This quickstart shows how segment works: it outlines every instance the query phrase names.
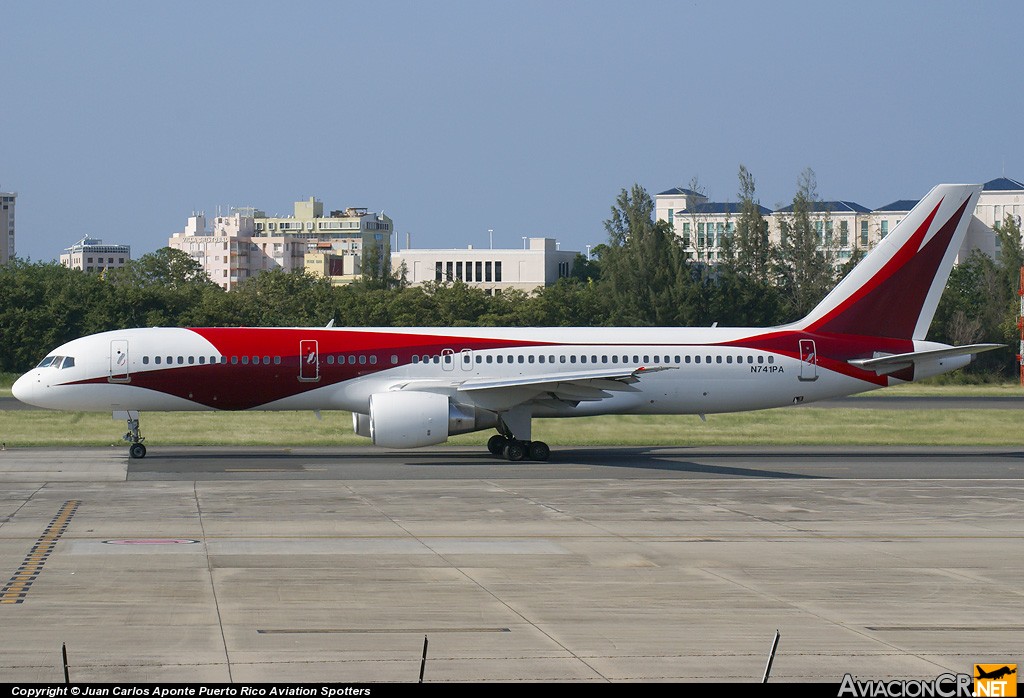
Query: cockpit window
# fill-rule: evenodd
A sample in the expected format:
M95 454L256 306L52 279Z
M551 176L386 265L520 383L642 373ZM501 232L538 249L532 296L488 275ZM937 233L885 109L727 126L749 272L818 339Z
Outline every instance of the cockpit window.
M70 368L75 366L75 361L74 357L69 356L64 358L63 362L61 365L60 369L65 369Z
M53 356L48 356L42 360L37 366L37 368L42 368L47 367L53 364L54 360L58 358Z

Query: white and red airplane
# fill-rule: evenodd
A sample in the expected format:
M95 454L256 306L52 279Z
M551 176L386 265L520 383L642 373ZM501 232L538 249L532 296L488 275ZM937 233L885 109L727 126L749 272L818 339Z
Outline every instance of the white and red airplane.
M128 421L131 458L147 454L139 428L139 412L201 410L351 410L355 432L386 448L410 448L442 443L451 435L496 428L487 445L491 453L513 460L547 460L548 445L530 438L533 417L568 417L607 414L704 414L764 409L843 396L933 376L965 366L976 354L1002 345L986 344L953 347L924 339L980 193L979 185L938 185L806 318L788 325L769 328L214 328L146 328L105 332L64 343L12 386L15 397L31 405L64 410L108 411Z

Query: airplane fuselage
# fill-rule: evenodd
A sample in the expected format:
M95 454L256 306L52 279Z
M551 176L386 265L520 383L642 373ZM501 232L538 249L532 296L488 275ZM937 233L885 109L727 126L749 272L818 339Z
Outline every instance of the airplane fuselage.
M586 371L652 371L635 384L599 397L580 388L577 400L551 400L535 405L533 416L562 417L617 413L652 414L703 414L779 407L857 393L924 376L881 376L846 363L883 348L891 354L945 347L938 343L895 339L880 344L879 338L819 335L783 329L718 328L369 328L352 329L304 328L151 328L107 332L71 341L49 354L62 360L35 368L17 381L18 398L38 406L87 411L292 410L344 410L366 414L371 394L410 387L435 392L456 392L460 403L498 412L535 396L533 384L494 390L459 391L472 381L564 376L568 380ZM935 374L967 364L969 356L936 362Z

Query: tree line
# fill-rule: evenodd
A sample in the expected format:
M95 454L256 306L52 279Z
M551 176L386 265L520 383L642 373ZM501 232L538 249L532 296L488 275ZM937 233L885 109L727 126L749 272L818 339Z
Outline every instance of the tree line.
M0 269L0 372L24 372L62 342L96 332L133 327L174 326L322 326L333 319L336 326L663 326L774 326L802 318L860 258L856 255L841 266L836 263L836 244L814 222L821 217L813 171L801 174L789 213L781 220L781 242L773 242L759 208L753 175L740 166L736 222L729 234L720 236L715 261L692 259L670 223L655 220L653 198L638 184L620 192L605 223L607 242L594 248L591 259L578 254L569 277L529 294L513 289L491 296L460 281L408 286L402 273L389 274L370 264L361 280L341 287L301 270L289 273L277 270L260 273L227 292L209 279L199 264L185 253L167 247L100 274L68 269L57 263L31 263L17 259ZM1017 374L1018 273L1023 260L1019 226L1010 216L999 228L999 261L977 252L953 270L928 338L945 343L1001 342L1009 348L981 355L968 370L976 376L1008 378Z

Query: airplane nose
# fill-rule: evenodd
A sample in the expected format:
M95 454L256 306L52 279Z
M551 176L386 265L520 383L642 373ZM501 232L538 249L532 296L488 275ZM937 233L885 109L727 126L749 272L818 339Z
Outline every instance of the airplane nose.
M28 403L30 402L32 390L31 389L31 378L29 374L24 374L16 380L12 387L12 393L14 397L23 402Z

